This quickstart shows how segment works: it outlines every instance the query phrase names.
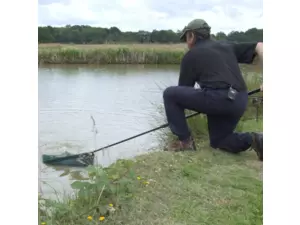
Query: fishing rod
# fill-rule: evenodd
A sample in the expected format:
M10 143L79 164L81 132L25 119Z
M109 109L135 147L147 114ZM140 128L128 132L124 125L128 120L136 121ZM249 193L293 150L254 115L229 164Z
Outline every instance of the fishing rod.
M141 136L169 126L169 124L167 123L152 129L133 136L114 143L100 148L90 152L83 153L71 155L63 156L57 156L43 155L43 162L46 164L53 164L58 162L72 159L76 159L78 163L82 163L82 166L86 166L86 164L93 164L94 156L95 153L101 151L119 144L123 143ZM252 95L261 91L261 89L259 88L248 92L248 95ZM196 112L185 117L186 119L197 116L197 115L201 114L200 112Z

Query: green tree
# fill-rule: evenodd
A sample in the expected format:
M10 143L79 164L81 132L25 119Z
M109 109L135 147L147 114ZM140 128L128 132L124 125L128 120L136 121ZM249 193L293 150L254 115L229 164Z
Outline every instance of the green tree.
M114 43L180 43L179 37L182 31L178 30L176 31L168 30L154 30L151 32L147 31L129 32L122 32L119 28L115 27L107 28L96 27L92 27L87 25L67 25L64 27L53 27L49 26L43 27L38 27L38 39L39 43L69 43L84 44L89 43L93 44ZM251 28L244 32L240 31L232 31L227 35L221 31L215 34L216 35L212 34L212 39L221 40L225 40L238 42L259 41L263 41L263 29Z

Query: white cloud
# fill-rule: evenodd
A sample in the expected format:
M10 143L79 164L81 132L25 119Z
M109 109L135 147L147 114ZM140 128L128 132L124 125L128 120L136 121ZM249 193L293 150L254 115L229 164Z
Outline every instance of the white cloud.
M191 20L195 18L200 18L205 19L212 28L212 32L215 33L219 31L223 31L227 33L233 30L246 30L253 27L262 28L263 24L262 20L263 4L263 0L190 0L181 2L177 0L113 0L106 1L91 0L39 0L39 15L38 20L40 25L64 26L68 24L75 25L87 25L105 27L110 27L115 26L124 31L131 31L146 30L151 31L154 29L171 29L175 31L182 28Z

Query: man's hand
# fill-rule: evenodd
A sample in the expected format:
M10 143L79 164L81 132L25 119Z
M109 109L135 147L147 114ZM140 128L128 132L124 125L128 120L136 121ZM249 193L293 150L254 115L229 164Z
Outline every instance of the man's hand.
M257 42L256 48L256 50L255 48L257 54L259 58L261 63L263 63L263 44L264 43L260 42L258 44ZM263 84L260 86L260 90L263 91Z
M262 64L263 62L263 43L262 42L258 42L256 46L255 50L261 62Z

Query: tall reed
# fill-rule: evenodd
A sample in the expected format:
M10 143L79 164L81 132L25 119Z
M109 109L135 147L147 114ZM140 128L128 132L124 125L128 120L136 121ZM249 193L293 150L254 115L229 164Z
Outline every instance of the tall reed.
M159 48L157 47L145 46L144 48L140 47L128 47L125 45L119 45L121 46L109 47L97 47L93 48L73 47L56 47L58 46L50 47L39 47L38 56L38 60L39 64L179 64L186 50L183 48L172 48L171 44L169 48L163 47Z

